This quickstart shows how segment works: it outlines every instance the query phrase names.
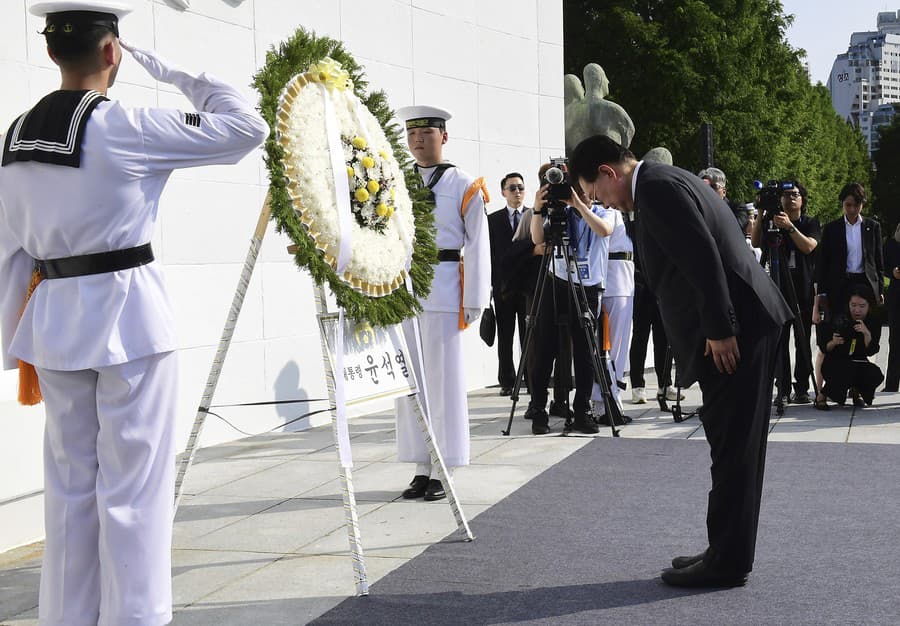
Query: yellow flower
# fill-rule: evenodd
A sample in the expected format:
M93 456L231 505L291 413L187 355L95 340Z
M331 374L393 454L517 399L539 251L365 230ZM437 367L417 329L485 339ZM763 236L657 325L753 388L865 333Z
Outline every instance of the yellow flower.
M362 203L366 202L369 198L369 192L365 188L359 187L361 188L357 188L354 194L355 199L359 202Z
M389 155L383 150L382 150L378 153L381 158L387 160L389 157Z
M392 206L388 206L387 209L387 217L391 217L393 215L394 211L394 207Z
M367 169L371 168L375 166L375 161L372 157L368 156L364 156L361 160L363 167Z
M367 142L363 137L359 136L355 136L351 141L351 145L355 148L360 150L364 150L367 146Z
M391 188L390 193L390 198L392 201L395 200L396 190L395 188Z
M347 174L350 179L354 178L355 174L353 167L349 166L347 166L346 171L347 169Z
M378 216L381 217L388 215L389 207L383 203L381 203L376 206L375 211Z
M375 180L369 180L366 186L368 191L372 194L376 194L380 189L380 184Z
M343 69L340 63L329 57L325 57L317 63L311 66L308 71L311 76L313 81L323 83L329 90L338 89L340 92L352 85L347 71Z

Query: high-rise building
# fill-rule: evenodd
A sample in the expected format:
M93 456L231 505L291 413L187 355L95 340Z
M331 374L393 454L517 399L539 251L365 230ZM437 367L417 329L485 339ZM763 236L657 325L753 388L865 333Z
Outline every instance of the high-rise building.
M838 114L858 128L866 139L870 153L878 149L878 128L890 124L896 111L900 109L900 11L877 13L877 31L857 32L852 34L847 52L837 55L827 82L833 105Z

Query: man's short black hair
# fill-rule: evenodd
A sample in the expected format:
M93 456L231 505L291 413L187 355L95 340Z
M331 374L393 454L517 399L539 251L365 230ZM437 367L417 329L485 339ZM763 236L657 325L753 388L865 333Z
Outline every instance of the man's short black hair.
M862 184L855 182L849 183L843 187L839 195L840 202L843 203L846 198L852 196L858 204L864 204L866 201L866 193L865 188Z
M605 135L595 135L580 142L575 148L569 163L570 180L583 179L588 182L594 182L598 175L597 169L601 165L608 165L620 163L635 158L633 153L627 148Z
M505 186L508 179L513 178L517 178L521 179L524 184L524 177L520 173L516 172L512 172L507 174L502 178L501 183L501 189L505 189Z
M46 38L49 51L60 65L67 68L77 68L94 69L94 65L99 63L98 54L101 42L110 33L117 36L117 18L111 14L83 11L53 13L47 17L47 26L43 32Z

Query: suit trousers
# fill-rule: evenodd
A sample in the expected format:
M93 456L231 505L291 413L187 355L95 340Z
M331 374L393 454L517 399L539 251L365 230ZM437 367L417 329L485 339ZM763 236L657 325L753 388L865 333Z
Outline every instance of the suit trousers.
M494 303L497 326L498 373L498 382L501 387L514 387L516 377L516 364L513 358L513 343L516 327L518 323L519 344L521 349L523 348L526 328L525 324L526 310L525 296L518 293L495 295Z
M661 391L669 382L669 376L665 367L667 340L656 298L650 289L641 283L636 283L633 307L633 328L629 356L630 383L632 388L645 388L644 372L648 342L652 331L655 369L658 387Z
M575 395L573 405L576 409L589 409L593 382L592 357L587 337L578 318L568 282L554 277L547 282L535 331L533 366L530 366L531 381L530 385L531 397L530 407L542 408L546 407L548 385L552 366L556 359L557 373L561 369L558 354L560 343L560 328L567 328L571 341L575 378ZM595 287L585 287L587 305L591 311L597 311L599 299L599 289Z
M177 392L177 356L171 351L116 365L76 371L37 370L46 407L44 451L45 517L46 539L39 593L40 625L156 626L172 620L171 557L175 457L174 438Z
M707 526L710 547L705 560L728 571L741 574L751 571L754 557L764 472L767 437L770 416L775 358L781 328L775 328L768 331L739 336L740 363L733 375L719 373L709 357L699 381L703 399L701 419L710 448L712 485L708 499Z

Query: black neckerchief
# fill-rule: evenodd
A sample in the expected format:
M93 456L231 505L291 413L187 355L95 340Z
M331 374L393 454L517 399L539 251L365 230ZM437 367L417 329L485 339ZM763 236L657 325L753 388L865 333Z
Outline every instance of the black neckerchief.
M80 168L81 149L86 125L94 108L101 102L109 99L98 92L91 90L68 91L61 90L50 93L38 102L33 108L16 119L7 132L3 148L2 167L14 162L34 161L71 167Z

